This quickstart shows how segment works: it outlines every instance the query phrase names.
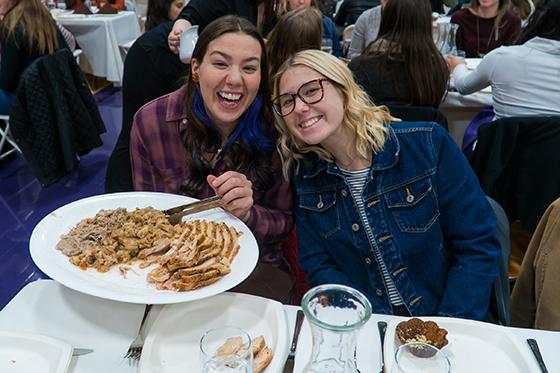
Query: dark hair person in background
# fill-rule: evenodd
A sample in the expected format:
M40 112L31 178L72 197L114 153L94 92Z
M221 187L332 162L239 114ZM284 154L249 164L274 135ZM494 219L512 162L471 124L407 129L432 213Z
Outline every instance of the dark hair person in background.
M270 32L276 21L276 17L275 10L277 6L277 0L190 0L180 14L178 18L174 23L173 28L168 37L168 41L169 47L174 53L178 54L179 40L180 34L185 30L192 25L199 25L199 33L212 21L222 16L229 15L236 15L245 18L255 25L259 33L264 36Z
M186 4L186 0L148 0L147 14L146 17L145 30L148 31L160 24L167 21L174 21L177 17Z
M510 10L510 0L471 0L469 5L453 13L451 17L451 22L460 25L456 37L456 41L457 49L466 51L466 57L481 57L497 47L504 45L513 45L517 40L521 31L521 19L517 14Z
M266 45L269 64L270 77L274 75L282 63L298 51L308 49L321 49L322 23L322 14L316 7L299 7L284 14L278 21L276 25L268 36Z
M0 42L1 46L0 57L0 114L9 115L13 99L21 76L26 67L43 55L51 54L62 48L68 48L61 33L57 28L49 12L39 0L0 0L0 9L5 13L0 25Z
M123 105L122 126L120 134L108 163L105 184L105 193L130 191L134 190L130 160L130 135L134 114L144 105L152 100L178 89L183 83L189 67L180 61L177 55L171 52L167 45L167 37L172 28L173 22L169 20L146 32L137 39L128 52L124 64L124 69L122 89Z
M275 146L276 134L270 101L267 60L264 42L254 25L244 18L233 16L224 16L212 22L201 32L193 52L188 80L180 89L157 99L142 107L135 115L130 140L130 149L135 190L177 193L197 198L204 198L215 194L222 197L222 207L241 220L251 229L259 245L259 266L246 283L253 282L246 292L286 301L292 283L283 259L281 245L293 228L291 187L282 174L281 160ZM259 273L269 277L275 272L274 278L266 281L258 281ZM278 281L278 286L272 286L272 280Z
M325 39L330 40L332 44L332 54L340 58L342 52L341 46L337 34L336 26L331 18L324 15L322 15L322 38ZM280 17L289 11L301 7L312 7L319 10L318 0L279 0L277 11L276 11L278 18Z
M391 0L384 6L378 38L367 47L361 55L350 62L349 67L353 72L357 81L371 97L374 102L405 104L417 106L431 106L437 108L445 95L449 75L447 64L433 42L432 35L432 23L430 3L426 0Z
M523 44L498 48L487 54L474 71L468 71L464 61L452 56L448 56L449 67L454 77L456 89L463 94L470 94L491 85L492 89L493 105L496 119L519 116L560 115L560 0L542 0L536 7L520 39Z

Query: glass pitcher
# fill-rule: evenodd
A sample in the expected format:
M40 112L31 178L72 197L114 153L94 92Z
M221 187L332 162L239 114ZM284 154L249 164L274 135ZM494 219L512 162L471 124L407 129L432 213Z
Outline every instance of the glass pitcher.
M341 285L328 284L313 288L306 293L302 301L302 308L311 327L312 337L313 342L311 359L304 369L304 373L356 373L356 346L358 330L369 320L372 311L370 303L364 295L355 289Z
M438 23L437 26L437 36L438 34L436 45L437 47L444 56L448 54L453 54L457 51L456 44L456 35L459 25L452 23Z

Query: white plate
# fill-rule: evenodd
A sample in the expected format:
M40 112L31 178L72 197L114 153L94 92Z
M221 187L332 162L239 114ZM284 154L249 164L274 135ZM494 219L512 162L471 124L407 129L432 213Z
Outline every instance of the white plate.
M224 293L214 297L192 303L165 306L152 326L144 343L140 363L140 373L175 373L196 372L200 371L199 348L199 342L202 335L209 329L228 325L238 327L246 331L252 337L263 335L267 344L273 351L273 360L264 372L269 373L281 372L288 353L289 345L289 338L287 318L281 303L264 298L244 294L232 293Z
M447 330L448 345L442 348L450 359L452 373L490 372L495 373L521 373L540 372L535 360L529 352L511 332L505 328L497 325L477 321L440 317L421 317L424 321L433 320L441 327ZM389 323L385 339L384 353L387 372L391 372L394 365L394 354L397 347L401 344L395 333L396 325L403 320L394 320Z
M165 209L190 202L196 199L178 195L148 192L129 192L109 194L91 197L70 203L52 212L40 221L32 232L30 243L31 256L36 265L48 276L66 286L78 291L103 298L126 302L146 304L166 304L182 302L205 298L228 290L240 283L253 271L258 259L258 245L252 233L246 225L238 219L220 209L215 209L188 216L188 219L202 219L224 222L244 233L239 239L240 249L231 266L231 273L213 284L193 291L179 292L158 290L146 281L146 276L154 267L140 269L136 263L127 274L126 279L122 277L116 265L104 274L92 268L84 271L69 262L68 257L55 248L61 235L65 234L81 220L87 217L93 217L101 209L114 209L120 207L127 208L130 212L135 208L144 208L150 206L159 209Z
M21 333L0 332L0 372L5 373L28 373L32 372L55 373L63 373L67 371L72 355L73 348L70 344L62 341L41 335Z

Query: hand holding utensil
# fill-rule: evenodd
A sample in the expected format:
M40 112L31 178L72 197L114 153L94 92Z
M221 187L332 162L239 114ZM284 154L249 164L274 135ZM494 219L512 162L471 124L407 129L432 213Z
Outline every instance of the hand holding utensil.
M283 373L292 373L294 369L295 357L295 353L297 345L299 335L304 318L304 314L302 310L298 310L297 313L293 336L288 356L284 366Z
M528 337L527 342L532 352L536 359L538 363L542 373L548 373L548 371L541 354L540 351L538 344L536 340Z

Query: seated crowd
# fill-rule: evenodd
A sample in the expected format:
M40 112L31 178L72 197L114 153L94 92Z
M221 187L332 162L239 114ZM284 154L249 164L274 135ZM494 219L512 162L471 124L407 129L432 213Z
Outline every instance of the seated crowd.
M482 59L475 71L468 71L465 61L451 54L443 56L433 39L433 10L443 9L443 3L425 0L344 1L334 19L322 13L318 0L235 1L227 0L149 0L146 31L129 50L124 66L122 130L107 167L106 192L138 190L172 193L198 198L220 195L223 209L244 222L252 231L260 247L259 263L250 277L233 290L295 303L301 295L293 293L295 275L303 270L308 287L334 282L358 289L370 300L373 312L408 316L433 315L488 320L493 285L498 277L502 250L496 231L496 217L472 168L446 129L426 117L395 115L398 106L424 108L437 113L449 90L450 76L458 93L469 94L491 85L495 119L517 116L560 116L560 0L511 1L507 0L472 0L468 3L444 2L454 10L449 21L458 25L456 47L468 56ZM0 0L1 12L0 114L8 113L22 70L41 56L69 46L40 0ZM199 36L188 65L179 60L180 34L192 25L199 25ZM356 24L347 53L340 40L341 26ZM327 43L332 46L332 54L321 50Z

